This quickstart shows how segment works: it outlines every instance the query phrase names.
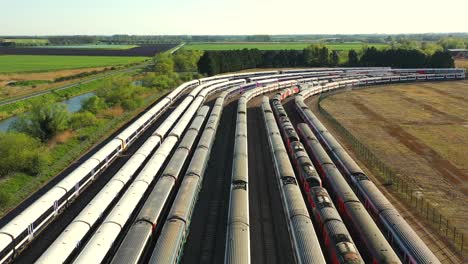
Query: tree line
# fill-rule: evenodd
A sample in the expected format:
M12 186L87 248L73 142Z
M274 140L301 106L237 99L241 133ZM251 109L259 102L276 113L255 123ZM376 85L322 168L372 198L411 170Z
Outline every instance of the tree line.
M400 48L379 50L374 47L366 48L360 51L350 50L345 61L341 60L338 51L330 50L325 46L319 44L310 46L302 50L263 51L256 49L250 49L223 51L206 51L200 58L197 65L200 73L208 75L213 75L221 73L230 72L253 68L272 68L295 67L324 67L347 66L384 66L400 68L419 68L428 67L437 68L454 67L454 62L449 52L443 51L436 51L432 54L427 54L418 49L408 49Z

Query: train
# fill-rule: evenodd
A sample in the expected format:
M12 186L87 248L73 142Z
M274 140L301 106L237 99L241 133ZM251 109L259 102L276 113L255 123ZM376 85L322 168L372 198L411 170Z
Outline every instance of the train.
M182 134L195 113L209 94L217 91L221 91L242 84L243 80L230 81L224 80L212 85L213 81L209 83L198 86L203 87L183 116L177 121L171 131L157 150L132 183L94 234L82 249L80 253L75 260L75 263L89 263L89 261L100 261L104 259L113 246L115 240L126 225L134 209L139 203L151 183L156 180L156 188L160 188L160 193L162 198L158 206L162 210L168 198L162 194L168 195L174 187L176 178L168 177L161 177L157 180L156 176L170 157L174 149L176 144L180 142Z
M162 113L166 111L175 100L187 89L191 89L199 84L198 80L185 83L174 90L149 109L125 129L88 159L66 176L48 191L29 206L0 229L0 263L10 260L20 250L40 232L46 224L52 220L70 203L78 196L80 192L98 176L100 172L106 168L112 161L141 135ZM165 135L164 131L159 131L163 134L155 134L156 145Z
M229 204L225 254L225 263L250 263L250 251L249 206L248 174L247 127L247 103L248 101L246 93L239 98L236 116L236 124L234 150L232 170L230 194Z
M357 195L365 206L367 210L373 218L379 225L384 234L386 234L387 238L404 263L441 263L434 254L414 231L376 186L336 140L310 110L305 107L302 98L298 97L297 104L297 109L302 117L313 130L326 150L335 161L335 163L347 178L349 183L353 186Z
M129 229L113 257L112 263L139 263L144 257L148 250L148 244L155 240L154 235L163 225L162 216L167 209L167 203L174 191L175 186L180 179L181 174L186 162L192 151L205 122L205 119L209 111L209 106L203 106L198 111L192 122L164 170L160 178L156 184L152 189L149 195Z
M179 263L183 253L183 249L186 238L189 232L191 219L201 186L211 151L213 145L223 109L224 102L229 92L225 91L216 100L215 104L195 150L191 161L188 167L174 202L165 222L150 259L149 263ZM124 250L119 250L111 263L123 263L119 260L135 254L135 252ZM129 234L130 238L135 234Z
M378 79L370 79L375 77L370 77L357 86L399 81L438 80L458 79L465 78L465 71L461 69L426 69L422 72L418 69L403 70L384 68L331 68L329 69L306 69L256 72L233 74L227 74L195 80L182 84L146 111L88 159L46 192L19 214L14 217L0 229L0 263L10 260L32 240L36 237L39 232L68 206L84 189L122 153L156 120L186 91L209 83L213 84L220 83L230 80L238 80L243 81L247 78L252 78L277 74L301 73L342 71L361 70L370 74L370 70L380 70L401 75L395 76L383 76ZM147 149L156 148L167 135L176 120L175 118L168 119L160 129L154 133L152 146ZM326 84L313 86L321 92L326 92ZM267 90L256 88L254 93L260 93ZM176 112L180 116L186 110L182 108ZM189 93L190 100L195 100L196 95ZM268 85L278 86L279 80ZM141 156L139 160L147 158ZM327 86L330 91L332 86ZM185 107L189 105L184 102Z
M262 110L266 128L267 128L267 135L272 156L276 177L285 214L291 241L293 247L295 259L297 263L326 263L325 258L323 255L319 241L311 220L292 166L289 159L285 146L283 142L270 105L268 97L264 96L262 104Z
M317 227L320 231L330 263L339 264L363 264L364 262L353 240L327 192L322 186L322 181L299 138L282 105L281 101L288 96L293 94L297 90L291 89L284 89L273 97L272 102L273 108L284 142L289 142L290 146L289 151L289 155L293 163L301 184L302 189L310 208Z
M378 227L375 223L351 188L316 139L307 126L299 125L297 131L307 151L315 166L320 173L323 182L325 182L326 189L330 191L334 200L338 210L353 238L359 245L362 256L366 263L401 263L399 258Z
M200 85L190 93L164 121L136 153L119 171L104 188L72 222L50 247L45 251L40 260L54 259L58 262L67 260L78 248L82 246L81 242L111 203L117 198L120 191L124 186L129 184L134 173L143 165L145 160L149 159L151 152L158 148L160 155L165 157L170 154L171 145L176 144L191 119L208 95L220 89L225 89L242 84L243 80L227 82L225 78ZM168 137L170 139L164 146L159 144ZM146 179L148 176L143 175L142 177Z

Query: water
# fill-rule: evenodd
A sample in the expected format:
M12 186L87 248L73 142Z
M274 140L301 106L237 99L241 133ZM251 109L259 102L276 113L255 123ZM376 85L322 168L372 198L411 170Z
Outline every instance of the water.
M68 111L72 113L77 112L81 110L82 104L82 102L86 99L95 95L93 92L89 92L91 93L87 93L77 96L76 96L64 101L61 102L67 105L67 107ZM18 119L17 115L12 117L8 118L0 121L0 132L4 132L7 131L10 126L14 121Z
M87 93L74 97L71 98L62 102L63 103L67 105L67 107L68 111L72 113L77 112L82 109L82 103L84 100L89 98L95 95L93 92L89 92L91 93Z

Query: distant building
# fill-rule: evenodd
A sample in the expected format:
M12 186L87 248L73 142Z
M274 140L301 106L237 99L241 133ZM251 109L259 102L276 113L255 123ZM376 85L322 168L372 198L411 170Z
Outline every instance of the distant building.
M452 55L453 58L459 58L467 59L468 57L468 49L448 49L448 50Z

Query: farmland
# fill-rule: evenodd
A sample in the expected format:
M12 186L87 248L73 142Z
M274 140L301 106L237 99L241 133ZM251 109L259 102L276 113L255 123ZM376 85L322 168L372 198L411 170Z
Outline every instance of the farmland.
M1 42L10 42L21 45L45 45L49 43L48 39L36 39L22 38L19 38L15 39L5 39Z
M455 62L455 66L459 68L465 68L468 72L468 59L456 59Z
M0 55L45 55L88 56L116 56L139 57L151 57L158 53L166 51L178 45L176 44L153 44L149 45L143 45L132 47L128 45L107 45L103 48L99 45L92 45L87 48L82 48L82 46L77 46L73 47L69 46L55 47L17 47L13 48L9 47L5 48L0 48ZM116 47L118 48L111 48Z
M68 69L89 68L102 67L127 64L141 62L147 58L141 57L105 57L95 56L91 57L79 56L50 56L40 55L36 56L24 55L7 55L3 56L0 56L0 73L36 72L43 72Z
M247 43L243 42L233 43L229 43L225 42L223 43L190 43L185 46L184 45L184 49L191 50L225 50L248 49L271 50L285 50L283 49L301 50L310 45L315 43L299 42L269 42ZM379 48L384 48L389 46L387 44L375 43L377 44L370 43L366 44L362 43L338 43L334 44L326 44L327 47L332 50L347 51L352 49L356 50L360 49L366 45L369 47L373 46Z
M91 44L87 45L66 45L50 46L52 45L46 46L40 46L36 48L47 48L66 49L94 49L115 50L125 50L135 48L139 46L135 45L117 45L97 44Z
M468 165L466 157L468 156L468 91L468 81L432 83L405 85L397 85L375 89L367 89L334 95L324 100L321 105L388 166L418 186L418 193L444 214L451 218L450 222L466 231L468 227L466 221L468 214L466 207L468 191L467 181L468 177Z

